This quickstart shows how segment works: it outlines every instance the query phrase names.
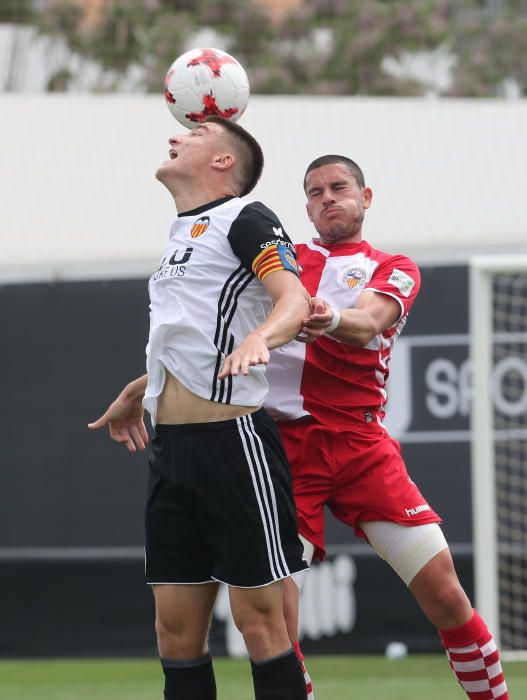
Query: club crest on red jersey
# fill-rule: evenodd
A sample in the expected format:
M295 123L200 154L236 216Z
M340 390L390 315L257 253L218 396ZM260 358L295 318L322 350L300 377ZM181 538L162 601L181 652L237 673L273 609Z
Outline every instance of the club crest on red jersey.
M196 238L202 235L207 229L209 225L210 221L210 217L206 216L203 216L194 223L191 229L191 237Z
M364 283L366 279L366 271L360 268L350 268L344 273L343 280L346 285L351 289L359 285Z

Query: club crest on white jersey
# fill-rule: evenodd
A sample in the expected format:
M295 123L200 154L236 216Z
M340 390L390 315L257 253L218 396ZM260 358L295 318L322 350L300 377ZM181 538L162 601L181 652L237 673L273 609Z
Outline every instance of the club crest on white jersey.
M203 216L196 221L193 225L191 229L191 237L196 238L204 234L208 227L210 222L210 216Z

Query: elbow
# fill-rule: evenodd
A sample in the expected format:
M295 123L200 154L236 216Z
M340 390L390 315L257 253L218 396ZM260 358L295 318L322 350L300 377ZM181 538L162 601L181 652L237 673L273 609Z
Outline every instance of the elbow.
M359 349L363 349L367 346L370 341L370 340L364 337L360 337L360 338L355 337L355 338L350 339L349 344L359 348Z
M358 334L351 340L350 344L351 344L362 349L366 348L370 343L379 333L378 329L373 327L365 329L359 334Z
M311 298L308 292L302 287L295 295L294 299L291 299L291 309L298 309L298 314L302 321L311 313Z

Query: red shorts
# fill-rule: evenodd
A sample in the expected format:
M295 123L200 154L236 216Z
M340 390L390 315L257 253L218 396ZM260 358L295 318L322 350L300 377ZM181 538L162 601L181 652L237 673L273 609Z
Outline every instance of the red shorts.
M314 558L324 558L324 508L326 504L336 518L348 525L353 526L357 535L366 538L359 525L360 521L391 521L405 525L421 525L426 523L441 522L441 518L433 511L409 476L402 458L399 443L389 435L374 415L360 411L346 427L327 426L319 423L310 417L278 423L292 471L294 496L297 510L299 532L316 546Z

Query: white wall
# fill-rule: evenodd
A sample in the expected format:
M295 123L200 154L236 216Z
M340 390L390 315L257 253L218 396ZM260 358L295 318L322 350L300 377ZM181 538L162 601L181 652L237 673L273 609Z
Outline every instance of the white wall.
M317 97L253 97L241 123L260 140L267 158L264 176L253 195L275 209L293 240L302 241L313 235L305 214L302 180L307 163L328 151L347 155L359 162L374 193L374 203L367 216L363 234L372 244L390 251L410 253L420 260L462 261L472 251L527 251L527 101ZM93 276L146 274L158 258L175 211L171 197L153 177L157 165L167 157L167 137L180 129L166 108L162 96L0 94L0 275L4 279L30 276Z

